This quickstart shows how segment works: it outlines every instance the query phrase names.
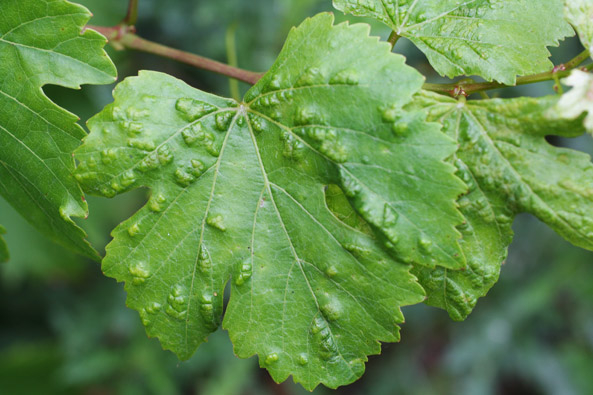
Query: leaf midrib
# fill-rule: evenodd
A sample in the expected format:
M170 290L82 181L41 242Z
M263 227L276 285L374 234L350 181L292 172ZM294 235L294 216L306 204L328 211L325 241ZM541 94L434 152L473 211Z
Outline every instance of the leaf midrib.
M193 291L196 273L199 263L199 258L203 243L205 228L211 205L214 198L220 166L222 163L228 140L231 135L238 118L244 116L243 111L237 111L229 125L226 136L222 144L220 153L214 168L214 176L209 197L202 221L200 232L200 239L196 251L189 294L192 295ZM187 303L187 314L185 326L185 343L187 348L188 335L190 318L191 317L190 310L191 303L193 298L190 296ZM212 272L210 270L211 288L214 289L214 281Z
M301 260L293 244L283 219L276 203L271 188L271 184L283 191L292 199L292 196L275 184L270 183L261 156L258 144L247 116L246 118L249 128L249 132L254 146L256 155L260 166L260 170L264 179L265 187L270 195L270 199L282 228L290 247L292 253L295 260L291 266L290 272L295 264L297 264L305 281L317 308L317 314L322 314L319 302L306 275L302 266L303 259ZM285 349L284 341L286 337L284 335L284 327L286 312L285 307L287 303L283 303L282 332L283 352ZM350 371L353 376L357 376L348 362L341 353L340 347L337 347L339 356ZM330 325L328 323L327 327L333 340L337 341Z

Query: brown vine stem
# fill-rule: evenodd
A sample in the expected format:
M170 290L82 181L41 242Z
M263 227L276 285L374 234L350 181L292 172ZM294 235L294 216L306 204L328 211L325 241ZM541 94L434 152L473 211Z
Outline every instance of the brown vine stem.
M113 27L93 26L89 25L88 27L99 32L107 37L111 44L117 49L121 50L126 48L150 53L182 62L204 70L210 71L254 85L264 74L242 69L204 57L162 45L142 38L136 35L134 26L129 26L125 20L122 24ZM472 94L511 86L495 82L486 82L478 83L468 78L457 83L443 84L425 83L423 89L445 94L453 97L468 96ZM587 49L568 62L557 66L547 72L527 76L517 77L516 86L563 78L569 75L572 70L576 68L589 58L590 54ZM392 34L388 41L394 44L400 36ZM589 71L593 69L593 63L586 65L583 69ZM131 0L129 9L133 9L133 4L138 2Z
M159 44L142 38L134 34L135 30L132 26L122 24L117 26L111 27L93 26L89 25L88 28L98 31L106 37L114 48L121 50L126 48L154 54L188 64L197 68L213 72L254 85L264 74L241 69L207 58Z
M465 79L457 83L447 84L439 84L427 83L422 87L426 90L432 91L449 95L453 97L466 96L476 93L494 89L509 87L511 86L495 82L486 82L480 83ZM553 69L547 72L517 78L516 85L522 85L563 78L569 75L572 70L576 68L589 58L589 51L585 50L568 62L554 67ZM593 68L593 63L583 67L588 71Z

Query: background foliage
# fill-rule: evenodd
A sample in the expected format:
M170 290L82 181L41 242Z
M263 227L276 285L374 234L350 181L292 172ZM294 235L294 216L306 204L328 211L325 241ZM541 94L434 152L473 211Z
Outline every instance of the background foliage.
M101 275L99 266L47 241L29 226L5 202L0 202L0 221L10 231L5 236L12 254L10 262L0 268L0 388L7 393L89 393L126 394L157 393L246 394L255 393L301 394L305 390L289 382L279 386L273 383L265 371L258 368L256 359L242 360L235 358L226 332L218 331L188 362L180 363L172 353L162 351L157 340L147 338L136 312L125 308L123 287ZM389 394L398 391L411 394L474 393L570 394L593 393L590 373L593 369L593 293L591 253L571 247L558 236L529 216L521 216L514 227L517 234L498 284L485 299L480 300L474 313L463 323L453 323L445 312L420 305L403 309L408 322L402 327L402 343L383 346L383 355L371 357L364 378L339 392ZM228 28L236 25L239 64L246 69L266 70L276 57L290 27L319 11L332 10L329 0L226 0L222 2L178 0L142 0L138 30L149 39L225 61L224 37ZM229 96L228 79L149 55L125 52L111 54L119 69L120 79L137 73L138 67L167 72L202 90ZM108 240L108 232L145 202L145 192L141 191L109 200L89 197L90 219L80 222L100 252ZM111 100L111 87L85 87L79 92L55 87L44 89L59 104L76 113L85 121ZM126 2L115 0L79 0L95 14L93 24L110 25L118 23L125 12ZM395 49L409 57L409 63L430 76L430 65L403 39ZM580 50L576 39L553 51L555 63L566 61ZM552 92L549 83L504 91L508 95L540 95ZM553 142L593 153L590 137L573 140L557 139ZM388 29L373 23L374 33L386 37ZM314 393L334 392L319 387Z

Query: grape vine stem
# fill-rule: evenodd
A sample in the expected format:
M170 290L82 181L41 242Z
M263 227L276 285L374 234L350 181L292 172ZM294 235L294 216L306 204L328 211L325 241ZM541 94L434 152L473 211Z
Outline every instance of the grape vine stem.
M141 38L135 34L135 27L129 24L135 20L137 13L132 0L128 15L121 24L113 27L93 26L89 25L88 28L95 30L106 36L112 46L118 50L129 49L150 53L191 65L197 68L217 73L253 85L262 77L264 73L250 71L194 54L169 47ZM454 97L465 96L494 89L504 88L510 86L496 82L476 82L470 79L465 79L457 83L443 84L425 83L423 89L436 92ZM563 78L569 75L572 70L578 67L589 58L590 54L587 49L568 62L556 66L550 71L532 75L518 77L515 85L522 85ZM593 63L582 68L589 72L593 67ZM389 41L393 44L399 36L393 36Z
M141 38L135 34L135 28L124 23L117 26L109 27L95 26L89 25L88 28L97 31L105 36L113 47L119 50L128 49L132 49L157 55L191 65L197 68L213 72L254 85L264 74L242 69L204 57L169 47Z

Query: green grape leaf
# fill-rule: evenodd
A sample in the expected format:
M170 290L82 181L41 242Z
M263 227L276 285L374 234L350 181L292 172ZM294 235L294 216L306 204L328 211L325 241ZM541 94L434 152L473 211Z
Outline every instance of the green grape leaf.
M453 319L462 320L471 312L478 298L484 295L496 281L509 244L512 238L511 224L516 214L524 212L533 214L570 242L593 251L593 183L591 177L593 166L588 155L574 150L554 147L545 140L545 136L554 134L565 137L575 137L583 132L578 121L552 120L546 116L559 100L554 97L536 98L501 99L463 102L428 92L421 92L409 109L426 108L429 112L429 119L442 122L446 133L459 142L459 149L453 158L460 176L470 188L469 193L459 199L460 209L467 221L460 229L464 237L461 243L469 265L465 271L453 271L440 268L433 270L417 267L414 271L429 296L427 303L447 309Z
M565 0L565 16L569 23L574 27L577 32L584 47L587 48L593 55L593 1L589 0Z
M333 0L334 6L341 11L359 16L372 17L384 23L400 36L408 38L426 55L430 63L439 74L452 78L461 75L478 75L490 81L494 80L514 86L517 76L547 71L554 66L548 59L550 54L546 46L557 46L559 39L575 34L563 18L563 0L439 0Z
M98 259L98 255L86 241L84 232L71 221L71 216L82 217L87 216L87 206L80 188L72 175L75 167L72 153L86 133L76 123L77 117L53 103L45 96L41 88L49 83L79 90L81 84L104 84L114 82L116 73L115 67L102 49L106 41L99 33L89 30L81 33L91 14L84 7L61 0L3 0L0 18L0 194L22 215L40 231L60 243L88 256Z
M566 85L572 87L571 90L563 94L556 106L549 111L549 116L555 118L574 120L580 117L584 113L588 113L584 120L584 125L588 132L593 134L593 75L579 70L573 70L569 76L561 81Z
M433 267L437 265L457 269L465 267L465 258L458 243L460 235L454 226L463 222L454 202L466 189L464 184L454 176L455 169L443 161L457 150L454 141L443 135L437 123L426 123L422 112L406 113L401 108L419 88L422 82L421 75L410 73L408 79L399 74L389 74L381 64L370 67L362 49L343 52L330 62L323 54L313 57L307 55L309 64L305 67L292 59L301 44L294 39L289 41L273 67L246 96L245 101L267 119L283 125L287 133L294 132L296 140L287 142L290 153L298 156L299 150L308 146L319 151L339 167L341 185L363 218L382 232L390 242L389 246L401 260ZM310 39L312 46L308 51L315 52L314 43L322 48L327 47L317 37ZM398 86L395 91L387 91L384 86ZM353 92L345 98L340 91ZM295 66L304 69L299 73L294 72ZM282 96L288 94L291 98L285 101Z
M1 225L0 226L0 263L3 263L9 260L9 256L8 248L5 241L2 236L2 235L6 233L6 229Z
M376 161L381 182L407 186L418 193L446 200L427 208L425 197L413 199L398 213L387 208L389 222L372 224L381 230L393 228L405 215L412 219L400 225L417 237L422 236L414 226L425 225L438 210L445 210L440 228L428 227L423 244L448 239L442 248L461 253L456 228L464 220L455 210L455 200L466 188L454 174L454 167L441 159L455 151L455 143L432 124L421 125L422 114L412 114L408 133L395 133L393 116L420 88L424 80L384 43L370 36L368 25L333 25L332 14L320 14L292 30L275 65L246 95L242 103L197 91L171 76L145 71L120 83L114 91L115 102L89 121L91 132L75 156L80 162L75 175L87 192L109 197L145 185L153 191L146 206L115 229L102 266L106 275L126 282L128 306L138 310L149 335L159 337L163 346L186 360L221 322L225 286L230 280L230 296L222 324L229 332L237 355L244 358L258 354L261 367L266 367L277 382L291 376L309 390L321 383L333 388L355 381L363 372L367 355L379 353L381 341L395 341L399 339L400 306L422 302L425 294L403 259L392 259L362 220L337 215L349 202L339 186L347 184L354 206L386 209L386 202L397 202L398 196L369 182L356 198L352 179L345 183L344 176L364 178L357 168L362 153ZM402 169L387 170L383 162L392 157L396 151L409 160ZM406 236L397 244L418 246L419 240ZM422 165L437 173L440 180L423 173ZM458 255L456 263L445 262L446 267L459 267L464 263ZM381 143L379 152L369 143L373 138ZM420 133L426 133L429 142L421 142Z

